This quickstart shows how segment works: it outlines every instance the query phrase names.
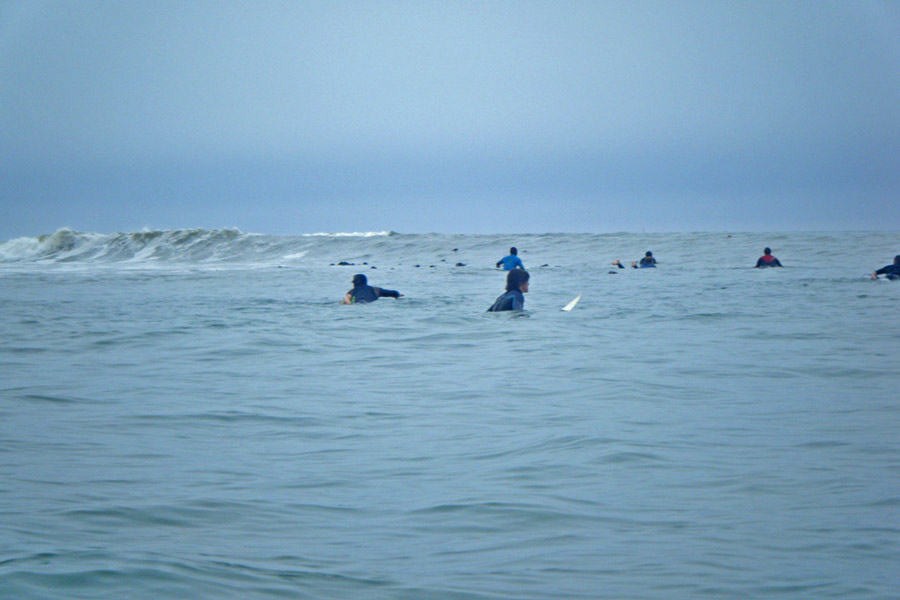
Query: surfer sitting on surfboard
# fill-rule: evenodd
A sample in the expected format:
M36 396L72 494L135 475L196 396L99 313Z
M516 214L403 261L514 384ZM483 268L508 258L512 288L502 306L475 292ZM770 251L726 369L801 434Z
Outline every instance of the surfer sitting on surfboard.
M528 272L522 269L513 269L507 274L506 292L497 298L495 302L488 310L488 312L493 312L515 310L523 310L524 306L524 298L523 294L528 292L530 276Z
M776 257L772 256L770 248L766 247L764 250L764 255L758 259L756 266L757 268L770 267L781 267L783 266L780 262Z
M367 284L367 277L362 274L358 274L353 277L352 281L354 288L347 292L344 299L342 300L342 304L348 304L374 302L380 297L389 297L398 298L404 295L396 291L371 286Z
M881 274L885 274L887 279L895 280L900 279L900 255L896 255L894 258L893 264L886 266L873 272L871 276L873 280L877 279L877 276Z

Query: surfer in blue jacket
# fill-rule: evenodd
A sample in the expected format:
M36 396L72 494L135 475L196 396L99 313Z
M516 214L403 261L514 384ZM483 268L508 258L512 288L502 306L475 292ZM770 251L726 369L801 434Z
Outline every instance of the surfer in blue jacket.
M530 274L523 269L513 269L507 274L506 290L495 302L488 310L488 312L510 311L511 310L516 311L523 310L524 306L524 293L528 293Z
M884 274L887 279L896 280L900 280L900 255L896 255L892 264L881 268L873 272L871 276L873 280L877 279L879 275Z
M504 270L509 271L518 268L524 270L524 266L521 260L517 255L517 248L512 246L509 250L509 254L496 263L496 267L500 267L502 265Z
M375 302L379 297L389 297L398 298L404 296L396 291L371 286L367 284L367 277L362 274L355 274L352 280L354 288L347 292L341 304L349 304Z
M756 268L775 267L781 267L783 266L778 259L771 254L771 249L767 247L764 250L764 255L759 258L755 266Z

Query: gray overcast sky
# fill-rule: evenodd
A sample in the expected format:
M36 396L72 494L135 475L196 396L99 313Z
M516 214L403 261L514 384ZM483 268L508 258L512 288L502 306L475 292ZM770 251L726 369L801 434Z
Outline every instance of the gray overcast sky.
M900 221L900 2L525 2L77 2L8 0L0 4L0 239L51 232L60 227L105 232L150 228L231 227L265 233L300 233L316 231L493 232L692 230L897 229Z

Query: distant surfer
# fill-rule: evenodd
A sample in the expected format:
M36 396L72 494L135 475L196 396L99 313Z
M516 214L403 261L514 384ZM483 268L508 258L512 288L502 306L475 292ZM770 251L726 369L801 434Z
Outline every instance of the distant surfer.
M524 266L521 260L517 255L517 248L512 246L509 250L509 254L496 263L496 267L498 268L502 265L504 270L511 271L517 268L524 270Z
M871 277L874 281L878 275L884 274L887 279L896 280L900 279L900 255L896 255L894 258L893 264L883 267L873 272Z
M367 284L367 277L362 274L355 274L352 280L354 288L347 292L341 304L349 304L375 302L379 297L389 297L398 298L404 296L396 291L371 286Z
M648 268L652 267L655 268L657 263L651 252L647 251L644 257L638 261L633 261L630 265L634 268ZM611 263L621 269L626 267L617 259Z
M764 255L759 258L755 266L756 268L775 267L781 267L783 266L778 259L771 254L771 249L767 247L764 250Z
M656 267L656 260L653 256L651 251L647 251L642 259L640 259L639 264L632 263L632 268L641 268Z
M488 312L513 311L523 310L524 306L524 293L528 293L530 274L523 269L513 269L508 272L506 284L506 290L495 302L488 310Z

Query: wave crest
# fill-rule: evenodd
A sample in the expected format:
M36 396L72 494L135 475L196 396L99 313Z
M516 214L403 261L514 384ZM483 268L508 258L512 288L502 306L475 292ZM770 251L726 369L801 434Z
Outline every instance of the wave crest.
M163 231L149 230L138 232L122 232L111 234L87 233L64 228L50 234L41 235L35 238L19 238L0 244L0 262L41 262L58 263L92 261L107 262L169 260L198 260L218 258L232 246L249 236L235 229L222 229L218 230L192 229Z
M65 228L52 233L32 238L18 238L0 244L0 263L39 264L56 264L67 263L84 264L135 263L139 264L172 263L212 264L227 263L278 264L284 262L295 263L305 258L310 249L318 247L323 252L329 253L338 249L352 256L360 252L354 245L371 243L372 238L386 238L399 235L392 231L346 233L320 233L292 236L278 236L244 233L237 229L201 229L149 230L108 234L87 233Z
M386 231L374 232L354 232L350 233L346 232L329 233L321 232L320 233L304 234L304 237L382 237L399 235L398 233L390 230Z

